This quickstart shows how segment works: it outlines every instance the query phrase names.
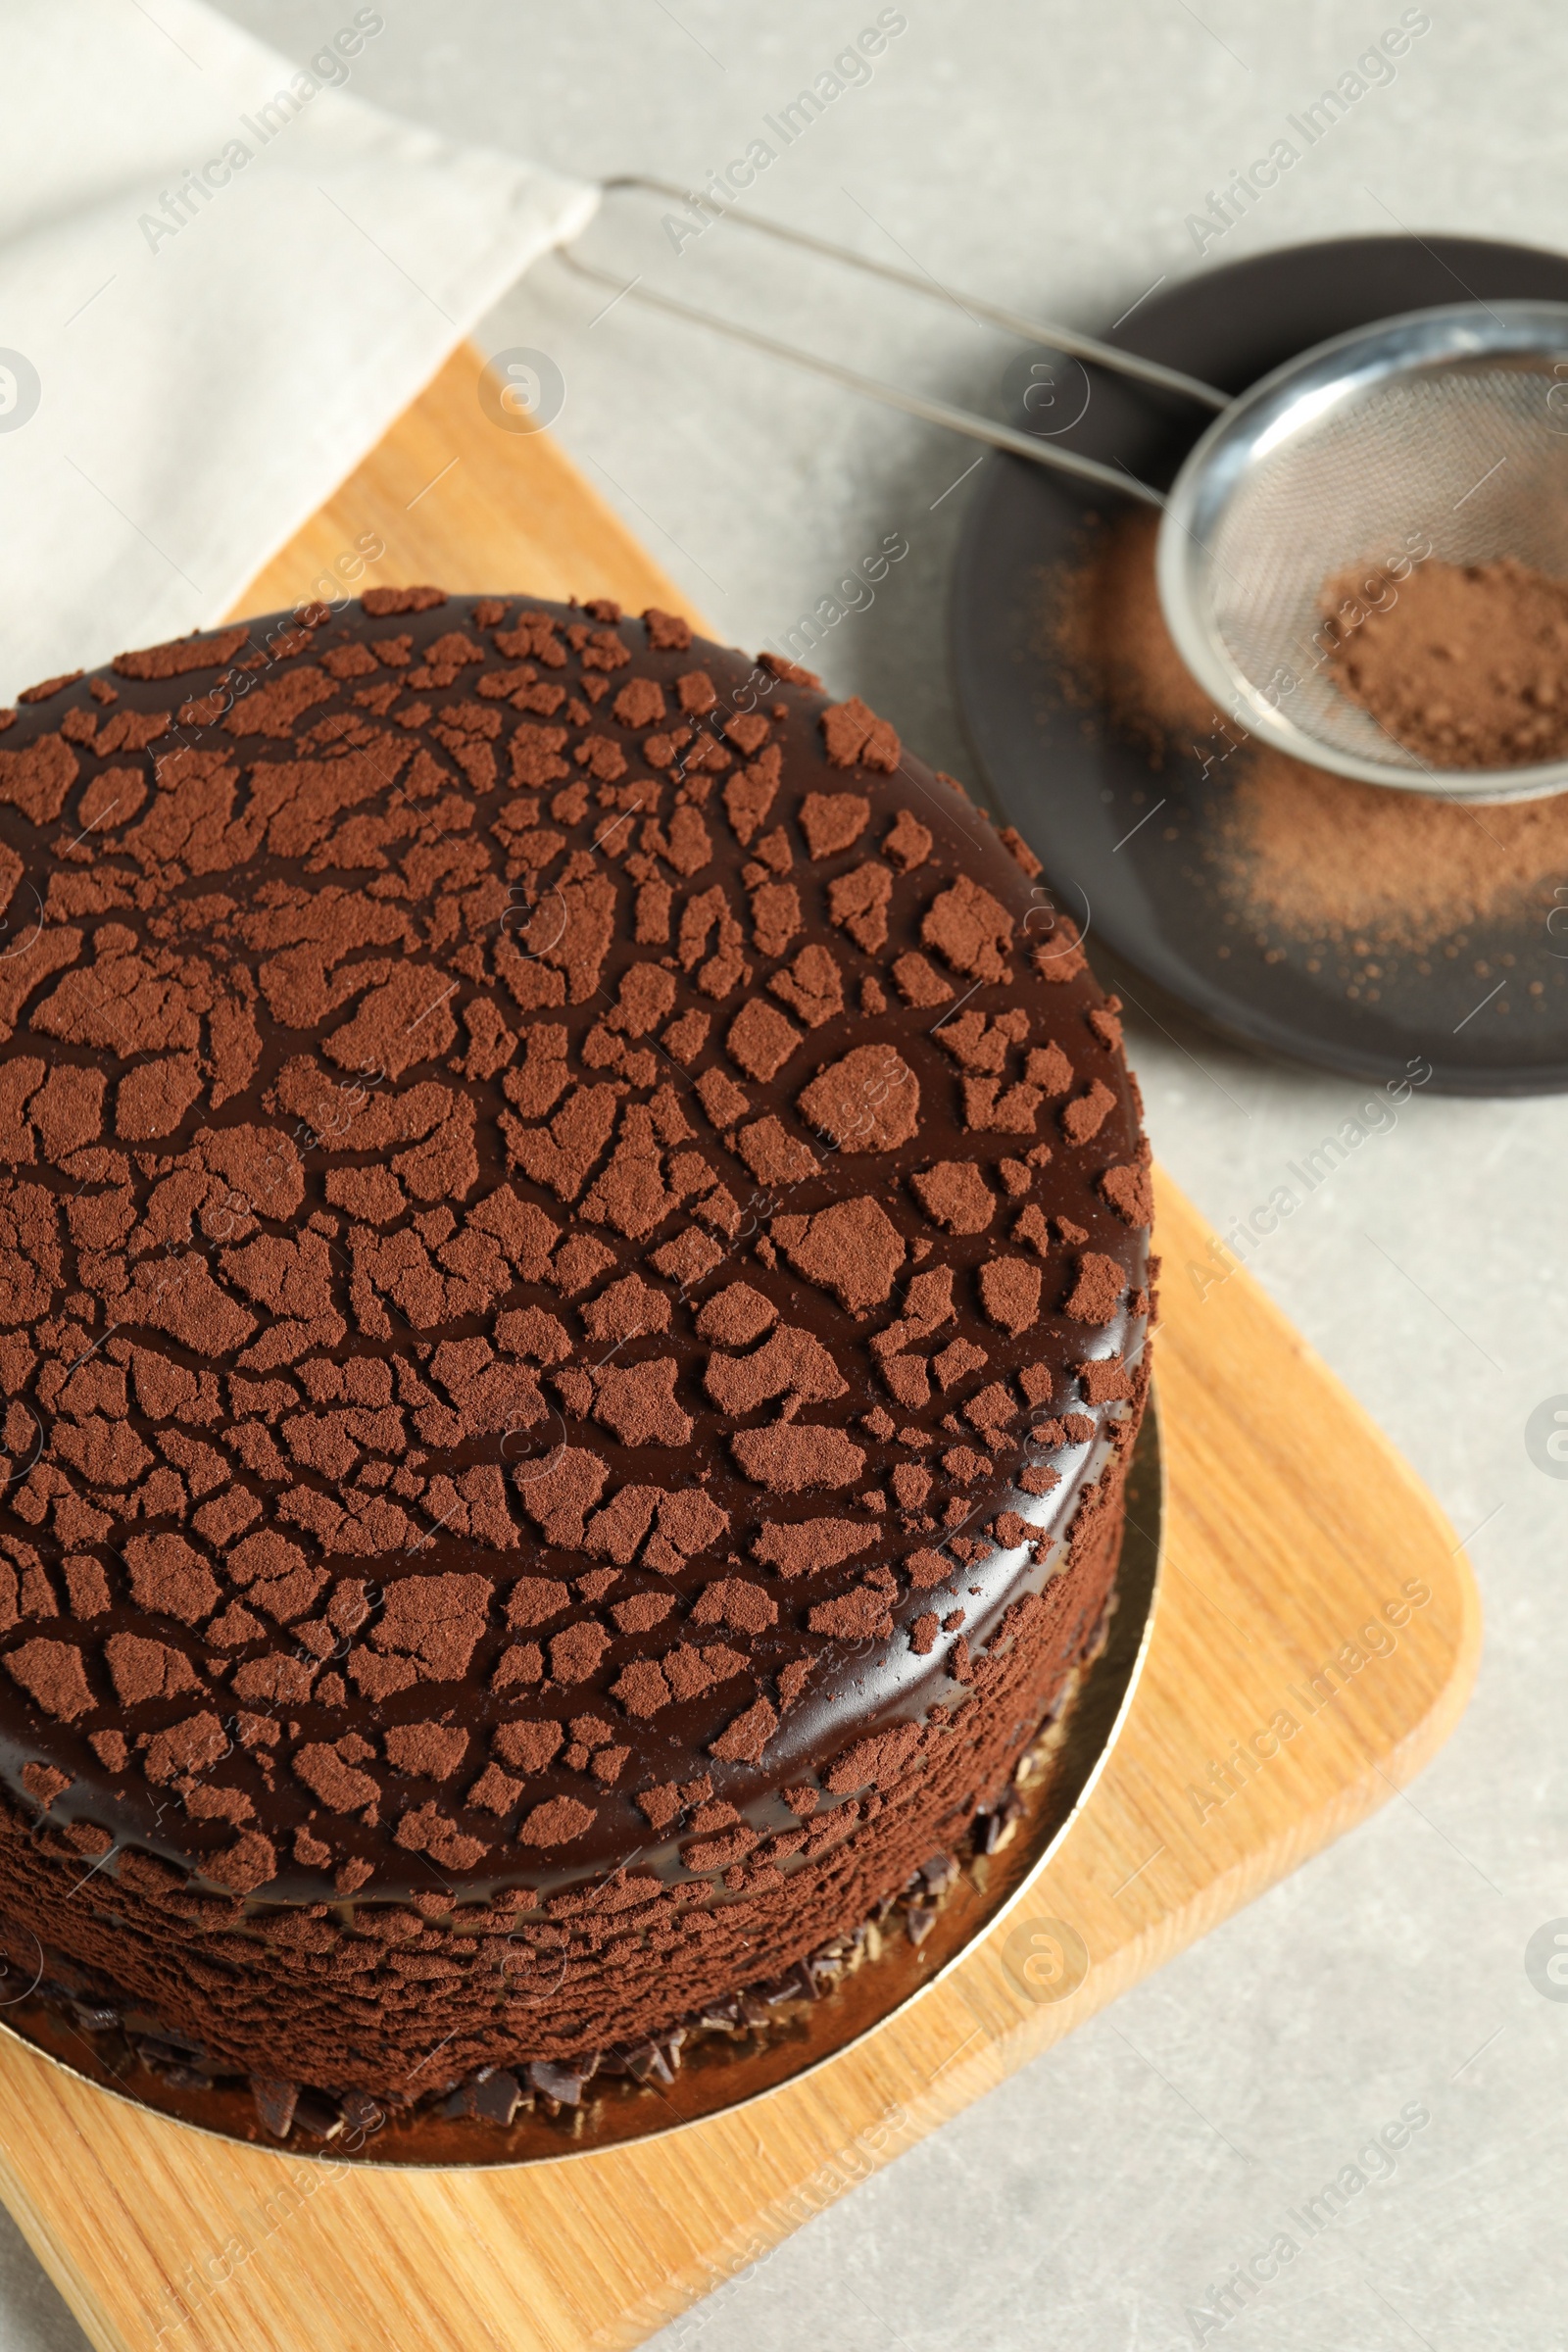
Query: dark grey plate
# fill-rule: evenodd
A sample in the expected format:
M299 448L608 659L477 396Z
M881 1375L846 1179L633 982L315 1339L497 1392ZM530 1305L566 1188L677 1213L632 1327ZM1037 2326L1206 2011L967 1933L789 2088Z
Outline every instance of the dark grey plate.
M1087 513L1113 503L1043 468L1001 454L988 458L969 509L953 583L952 639L958 699L971 739L1000 807L1041 855L1061 906L1082 920L1087 902L1092 951L1098 944L1230 1038L1369 1080L1397 1080L1423 1059L1438 1090L1478 1095L1521 1095L1568 1088L1568 940L1549 937L1543 912L1468 929L1457 956L1381 956L1377 1000L1347 995L1360 960L1239 923L1202 850L1228 790L1223 773L1179 751L1154 774L1147 751L1065 698L1056 662L1042 643L1043 573L1075 560ZM1142 303L1112 339L1236 394L1296 354L1333 335L1400 312L1469 299L1568 299L1568 257L1463 237L1347 239L1291 248L1207 270ZM1206 419L1206 414L1074 362L1054 367L1060 416L1083 410L1056 439L1164 486ZM1022 388L1037 357L1025 355L1009 378ZM1013 421L1034 430L1048 419L1020 409ZM1126 839L1163 793L1166 806Z

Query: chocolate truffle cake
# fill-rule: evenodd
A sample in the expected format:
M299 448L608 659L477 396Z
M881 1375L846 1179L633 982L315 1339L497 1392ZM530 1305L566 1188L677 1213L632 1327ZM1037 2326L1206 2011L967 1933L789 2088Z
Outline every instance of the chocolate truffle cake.
M0 725L0 1939L14 1966L186 2081L250 2079L270 2130L433 2096L508 2121L520 2096L575 2099L591 2070L659 2072L684 2022L821 1954L1003 1802L1018 1760L1102 1626L1117 1562L1123 1475L1147 1382L1149 1169L1117 1020L1016 836L999 833L858 700L830 705L808 673L696 642L680 618L413 589L220 630L35 688Z

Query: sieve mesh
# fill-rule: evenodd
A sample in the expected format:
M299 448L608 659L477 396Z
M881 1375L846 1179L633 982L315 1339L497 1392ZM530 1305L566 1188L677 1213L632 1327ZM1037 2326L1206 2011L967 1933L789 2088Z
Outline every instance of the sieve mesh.
M1387 767L1417 769L1424 764L1336 688L1327 662L1320 601L1324 581L1352 566L1386 602L1411 559L1466 564L1511 555L1549 573L1568 578L1568 372L1556 373L1549 351L1479 363L1473 359L1343 390L1269 446L1266 434L1241 469L1207 541L1199 600L1207 627L1231 665L1308 736L1346 756Z

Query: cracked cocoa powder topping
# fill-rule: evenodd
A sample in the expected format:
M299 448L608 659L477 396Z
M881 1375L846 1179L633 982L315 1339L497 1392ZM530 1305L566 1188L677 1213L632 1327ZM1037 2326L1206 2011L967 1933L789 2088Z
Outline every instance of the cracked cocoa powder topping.
M1101 1426L1127 1399L1146 1316L1148 1172L1116 1022L1070 933L1031 914L1029 852L994 832L857 700L829 707L807 675L694 643L681 620L380 590L345 620L321 610L119 659L105 674L37 688L0 735L0 1368L6 1401L0 1518L0 1769L88 1857L129 1838L233 1890L310 1899L448 1884L559 1885L762 1802L787 1821L856 1785L844 1751L873 1726L961 1698L968 1652L1054 1561Z

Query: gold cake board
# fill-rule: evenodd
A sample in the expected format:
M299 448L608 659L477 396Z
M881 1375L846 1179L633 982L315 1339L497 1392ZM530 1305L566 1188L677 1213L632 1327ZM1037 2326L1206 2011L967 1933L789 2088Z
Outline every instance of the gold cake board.
M566 2352L635 2343L1392 1797L1440 1747L1465 1705L1480 1650L1479 1599L1449 1525L1413 1473L1244 1271L1200 1290L1189 1268L1208 1265L1209 1232L1169 1180L1156 1179L1164 1319L1155 1348L1167 1482L1161 1586L1149 1655L1125 1729L1081 1817L1024 1902L942 1983L853 2049L766 2100L673 2134L548 2167L434 2173L353 2170L220 2142L103 2094L12 2040L0 2042L0 2193L94 2344L120 2352L362 2352L384 2343L432 2352ZM312 592L371 533L386 550L360 583L433 580L455 590L614 596L630 610L691 608L546 435L510 434L488 423L477 402L478 356L462 348L368 460L254 583L237 610L266 612Z

